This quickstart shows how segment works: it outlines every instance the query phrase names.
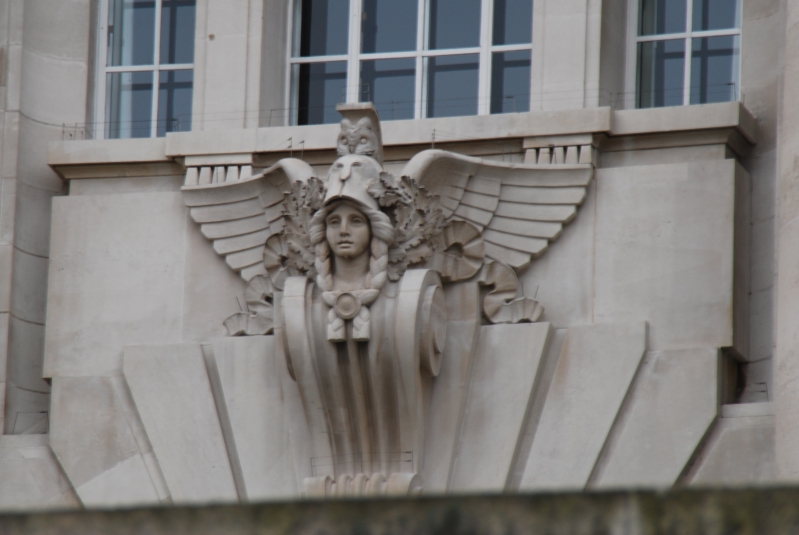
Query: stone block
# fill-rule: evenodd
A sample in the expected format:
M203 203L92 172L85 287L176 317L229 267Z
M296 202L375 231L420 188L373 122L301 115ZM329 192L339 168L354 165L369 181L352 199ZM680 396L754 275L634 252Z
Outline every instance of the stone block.
M181 340L184 299L184 263L187 216L180 193L141 193L135 194L58 198L54 204L54 230L50 274L44 372L46 377L57 375L99 375L120 369L123 345L150 343L175 343Z
M536 377L539 372L550 334L550 323L532 323L528 324L501 324L482 327L469 389L464 423L457 450L452 481L451 491L487 491L500 492L505 489L506 484Z
M0 244L11 244L13 240L14 225L16 196L16 179L12 178L0 178L0 184L2 188L0 195Z
M696 347L725 347L733 345L734 231L736 192L736 163L730 159L723 161L606 169L597 169L597 203L594 322L647 320L649 324L649 349L656 350Z
M226 418L231 428L222 425L228 450L235 448L240 470L248 501L283 499L298 497L288 426L285 420L281 382L281 376L287 373L285 360L277 360L273 336L254 336L250 337L233 337L214 340L209 346L213 350L206 354L206 362L221 422Z
M24 436L0 436L0 481L7 482L13 481L13 485L7 484L0 485L0 510L8 512L12 511L46 509L61 509L80 508L80 503L48 445L48 435L28 435Z
M627 323L599 324L571 327L568 331L555 371L541 417L534 436L531 450L520 486L521 491L549 489L582 489L586 485L646 349L646 322Z
M6 313L10 311L10 300L11 290L13 251L13 245L0 245L0 312Z
M150 441L174 503L179 504L237 501L238 496L228 455L201 349L198 343L181 345L133 346L124 348L123 371L139 414Z
M5 384L6 378L7 363L6 358L8 354L8 323L11 316L6 312L0 312L0 382ZM0 399L5 399L5 396L4 396ZM4 411L0 410L0 414Z
M633 488L650 487L669 488L675 484L716 417L718 410L719 355L715 347L647 353L637 377L612 433L591 488Z
M426 493L445 492L450 482L453 458L465 413L464 402L469 386L469 378L472 371L473 356L476 350L481 328L481 303L479 287L475 283L449 284L445 291L447 306L447 336L440 372L433 383L429 404L430 408L425 431L425 460L422 476L423 487Z
M50 249L52 198L59 194L60 190L41 189L31 186L21 179L16 180L16 199L14 229L14 246L30 254L42 257L48 257ZM62 186L60 179L53 173L53 181L58 181L58 187ZM56 184L50 184L55 188Z
M47 305L47 291L48 259L40 256L32 255L16 247L12 255L13 261L13 272L11 284L11 297L10 310L14 316L31 323L44 324Z
M157 468L151 473L144 458L153 452L147 439L140 430L141 426L123 379L119 377L55 377L53 383L50 442L54 453L85 507L108 507L154 505L167 497Z
M773 482L777 475L775 460L775 433L772 403L753 403L738 405L727 405L722 407L722 416L713 430L690 478L690 485L760 485Z
M49 424L48 412L50 408L50 393L32 391L18 386L10 381L6 382L4 429L5 434L38 434L47 433Z
M8 381L19 387L32 392L46 393L50 392L50 385L43 379L42 362L45 329L42 325L26 322L11 315L8 320L8 344L7 348L9 357L7 365Z
M23 183L46 192L52 192L63 193L66 185L56 172L47 164L47 160L42 153L48 149L49 144L61 140L64 133L63 123L56 124L39 122L23 111L20 115L17 166L17 178L19 183ZM86 119L78 119L79 122ZM18 206L18 211L22 208Z

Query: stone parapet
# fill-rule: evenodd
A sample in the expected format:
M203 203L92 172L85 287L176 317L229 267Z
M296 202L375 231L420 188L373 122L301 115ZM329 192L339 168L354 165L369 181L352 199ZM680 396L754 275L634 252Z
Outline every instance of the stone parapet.
M697 535L701 534L770 535L794 534L799 526L799 488L750 490L684 490L662 493L645 491L507 496L469 496L441 498L337 500L231 506L215 506L24 514L0 515L0 532L10 535L132 534L167 535L309 534L313 533L493 535L568 533L575 535L614 534L635 535L664 534Z

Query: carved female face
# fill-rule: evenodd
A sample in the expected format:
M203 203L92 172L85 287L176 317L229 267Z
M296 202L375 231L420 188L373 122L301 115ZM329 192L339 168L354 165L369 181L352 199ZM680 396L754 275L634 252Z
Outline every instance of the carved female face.
M356 258L367 252L371 239L371 232L368 218L359 210L349 203L341 202L326 217L326 238L335 257L346 258Z

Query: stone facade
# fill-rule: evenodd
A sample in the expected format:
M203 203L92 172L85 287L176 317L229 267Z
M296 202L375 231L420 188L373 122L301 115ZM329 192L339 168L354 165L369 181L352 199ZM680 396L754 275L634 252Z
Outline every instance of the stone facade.
M264 200L277 177L327 180L328 194L342 155L339 125L290 126L276 113L286 102L288 2L197 0L192 131L145 139L89 139L95 111L99 1L0 0L0 386L4 433L0 438L0 508L98 507L291 499L310 494L504 492L793 482L799 474L796 371L794 196L796 107L791 104L799 63L791 54L797 6L773 0L742 0L740 101L640 110L624 97L635 62L626 31L629 3L625 0L543 0L534 4L531 105L527 113L370 122L379 135L365 158L396 178L407 175L452 206L440 225L466 220L481 248L474 273L452 277L431 256L385 286L337 289L357 297L353 317L343 308L329 322L367 317L373 335L334 335L302 305L304 295L335 293L305 268L267 294L275 325L235 337L227 319L247 317L243 297L255 275L277 281L263 255L283 210L282 199ZM356 426L335 404L312 405L308 385L294 369L315 344L376 344L383 328L393 348L418 364L409 374L379 386L411 407L377 416L364 429L397 425L400 447L380 450L388 469L343 468L341 455L363 456L365 451L318 453ZM507 265L508 295L497 307L520 303L524 313L494 316L485 293L503 282L486 274L490 263ZM555 204L563 214L528 218L551 225L544 238L503 202L525 207ZM555 201L523 196L543 183L566 192ZM266 212L269 224L226 234L229 223L261 219ZM213 197L255 184L259 189L251 196ZM411 305L384 315L382 297ZM492 216L514 221L508 235ZM367 113L352 105L342 113Z

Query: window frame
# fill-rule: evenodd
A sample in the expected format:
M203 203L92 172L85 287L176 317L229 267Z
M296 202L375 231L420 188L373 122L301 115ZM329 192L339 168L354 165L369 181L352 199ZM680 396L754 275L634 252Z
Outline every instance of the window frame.
M143 65L111 66L107 65L108 57L108 27L109 5L112 0L101 0L100 5L98 23L96 84L95 115L94 130L93 135L95 139L134 139L132 138L112 138L107 136L107 130L110 124L106 119L107 87L107 74L113 73L136 72L152 72L153 88L153 95L151 105L151 121L149 138L158 138L158 114L160 73L167 71L188 70L195 71L195 63L169 64L161 64L160 55L162 0L151 0L155 3L153 64ZM192 40L192 47L196 46Z
M684 45L683 97L681 106L691 106L691 62L693 50L692 39L727 36L738 36L739 52L743 48L742 25L743 20L739 21L738 27L729 29L693 31L693 5L695 0L686 0L686 32L640 36L640 12L642 0L629 0L628 9L627 29L629 37L625 69L627 74L625 82L625 93L632 96L632 102L626 99L623 108L628 109L650 109L648 108L639 108L639 43L683 39ZM741 97L740 77L741 71L742 54L738 52L737 67L738 78L735 82L734 89L735 95L731 102L740 101ZM738 0L738 8L742 10L742 0Z
M534 21L535 17L535 0L531 10L532 16L530 21L531 37L529 43L505 45L493 45L493 26L494 0L481 0L479 45L475 47L440 49L430 49L425 47L429 40L429 0L417 0L417 14L416 49L411 51L372 53L361 53L361 26L363 0L349 0L348 53L337 55L294 57L295 41L300 31L302 0L294 0L290 12L286 58L286 108L288 112L288 124L294 126L298 124L298 96L299 84L293 71L293 65L342 61L347 62L344 103L360 103L360 61L391 59L415 59L414 119L427 118L427 81L429 76L426 58L441 56L454 56L472 54L478 54L478 79L477 116L491 114L491 83L493 54L501 52L530 51L530 93L528 97L528 110L532 110Z

